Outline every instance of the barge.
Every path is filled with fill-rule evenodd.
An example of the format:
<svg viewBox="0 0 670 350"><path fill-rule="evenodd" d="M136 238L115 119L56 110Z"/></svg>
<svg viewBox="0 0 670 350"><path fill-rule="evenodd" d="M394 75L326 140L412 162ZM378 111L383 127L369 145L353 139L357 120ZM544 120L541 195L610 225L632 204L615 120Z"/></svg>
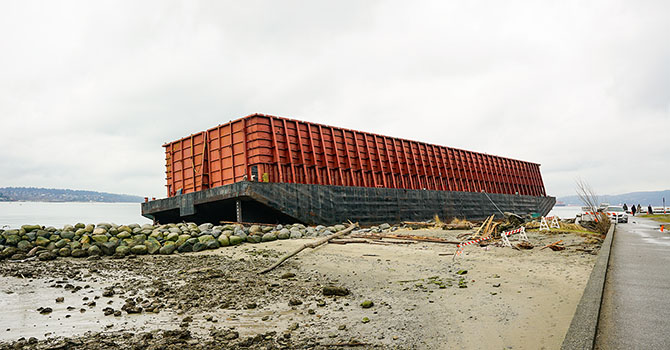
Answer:
<svg viewBox="0 0 670 350"><path fill-rule="evenodd" d="M142 215L160 223L190 221L198 223L227 221L276 223L299 222L307 224L332 224L350 220L369 225L389 222L426 220L438 215L442 218L460 217L475 220L502 213L546 215L554 205L555 198L546 195L538 164L486 154L263 114L253 114L163 145L165 149L167 198L142 203Z"/></svg>

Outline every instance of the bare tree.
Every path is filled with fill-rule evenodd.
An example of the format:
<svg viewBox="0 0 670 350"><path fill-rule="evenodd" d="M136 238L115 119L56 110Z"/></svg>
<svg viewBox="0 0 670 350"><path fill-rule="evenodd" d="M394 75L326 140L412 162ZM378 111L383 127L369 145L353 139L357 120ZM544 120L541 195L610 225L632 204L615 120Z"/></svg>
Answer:
<svg viewBox="0 0 670 350"><path fill-rule="evenodd" d="M610 221L606 214L600 211L599 208L600 199L591 186L585 181L579 178L576 182L577 189L576 190L578 196L584 205L584 206L588 207L594 218L593 230L601 234L605 234L609 231Z"/></svg>

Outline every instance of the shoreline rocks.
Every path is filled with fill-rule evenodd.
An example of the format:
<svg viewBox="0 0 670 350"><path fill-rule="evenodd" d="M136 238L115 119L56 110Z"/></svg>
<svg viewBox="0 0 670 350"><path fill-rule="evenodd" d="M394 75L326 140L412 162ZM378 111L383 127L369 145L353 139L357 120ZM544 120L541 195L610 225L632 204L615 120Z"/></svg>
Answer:
<svg viewBox="0 0 670 350"><path fill-rule="evenodd" d="M47 261L62 257L82 258L87 257L112 256L118 258L134 255L168 255L176 253L196 252L249 243L255 244L279 240L318 237L326 236L345 229L345 224L329 226L320 225L313 227L308 227L302 224L265 225L257 224L249 225L237 224L215 225L211 223L196 224L192 223L167 224L157 225L145 224L141 226L137 224L118 225L110 223L87 224L77 223L73 225L65 225L61 228L49 227L33 224L22 225L20 229L0 230L0 260L4 259L21 260L34 257L42 261ZM394 231L397 227L386 224L380 226ZM362 228L362 233L371 230Z"/></svg>

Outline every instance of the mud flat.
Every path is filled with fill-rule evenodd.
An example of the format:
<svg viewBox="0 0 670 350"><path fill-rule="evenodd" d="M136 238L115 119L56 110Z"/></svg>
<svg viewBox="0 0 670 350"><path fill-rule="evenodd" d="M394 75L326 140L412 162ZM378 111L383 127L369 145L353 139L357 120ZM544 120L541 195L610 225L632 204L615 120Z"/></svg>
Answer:
<svg viewBox="0 0 670 350"><path fill-rule="evenodd" d="M306 250L269 273L261 276L257 272L273 263L283 254L314 238L278 240L175 255L140 255L116 259L112 257L64 258L48 261L30 260L0 262L0 306L3 315L0 321L0 348L54 349L59 348L104 349L128 348L199 349L219 348L286 349L298 348L463 349L554 349L560 347L595 260L599 244L596 238L566 232L540 233L531 230L528 235L535 249L519 250L494 245L466 247L461 255L454 259L455 245L387 240L374 244L328 244L313 250ZM400 229L393 233L431 236L455 240L461 232L429 229L406 231ZM561 251L539 248L561 239L566 249ZM324 295L324 287L339 286L339 295Z"/></svg>

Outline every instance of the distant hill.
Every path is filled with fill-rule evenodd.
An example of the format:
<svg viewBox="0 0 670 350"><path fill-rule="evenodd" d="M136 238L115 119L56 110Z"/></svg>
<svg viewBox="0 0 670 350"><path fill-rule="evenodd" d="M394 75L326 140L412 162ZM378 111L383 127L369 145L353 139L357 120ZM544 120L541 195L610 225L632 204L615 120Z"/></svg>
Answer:
<svg viewBox="0 0 670 350"><path fill-rule="evenodd" d="M6 187L0 189L0 201L29 201L52 202L142 202L143 198L138 196L122 194L116 194L100 192L79 190L38 188L28 187Z"/></svg>
<svg viewBox="0 0 670 350"><path fill-rule="evenodd" d="M648 205L657 206L663 206L662 200L664 196L666 201L666 206L670 206L670 190L665 190L662 191L634 192L616 195L599 195L600 202L612 204L613 205L626 203L630 206L632 204L639 204L645 207ZM565 202L568 205L584 205L579 199L577 195L572 196L568 196L557 198L557 201Z"/></svg>

